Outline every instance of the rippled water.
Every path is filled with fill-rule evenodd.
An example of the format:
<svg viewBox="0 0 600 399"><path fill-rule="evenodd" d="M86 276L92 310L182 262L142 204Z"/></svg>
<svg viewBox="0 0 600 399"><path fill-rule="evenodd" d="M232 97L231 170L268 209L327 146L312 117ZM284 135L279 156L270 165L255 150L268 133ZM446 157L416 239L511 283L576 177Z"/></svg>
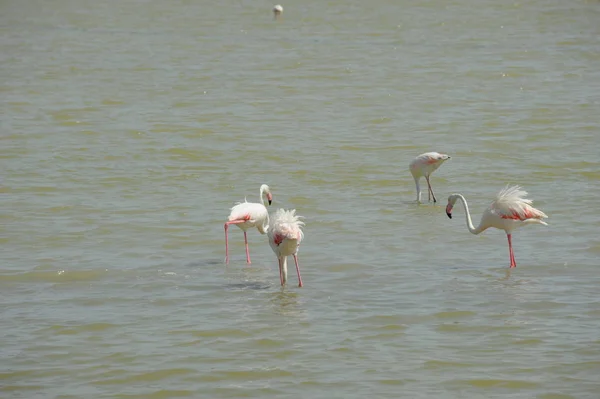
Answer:
<svg viewBox="0 0 600 399"><path fill-rule="evenodd" d="M272 20L271 3L243 1L8 1L0 3L2 42L1 216L0 313L0 395L4 398L97 398L254 397L358 398L371 397L442 398L597 398L600 391L600 312L598 260L600 253L600 115L600 3L593 1L373 1L289 2L280 21ZM224 266L223 223L232 204L246 197L255 202L261 182L272 186L276 207L296 208L306 219L305 238L299 254L305 288L296 288L293 269L288 287L279 288L277 262L264 236L249 232L252 266L246 266L241 231L231 229L231 265ZM451 221L444 214L446 196L459 191L468 198L475 221L505 183L520 183L548 216L549 226L531 226L513 234L518 267L510 271L506 238L500 230L473 236L466 230L460 207ZM440 203L417 206L408 164L419 153L434 150L452 155L431 180Z"/></svg>

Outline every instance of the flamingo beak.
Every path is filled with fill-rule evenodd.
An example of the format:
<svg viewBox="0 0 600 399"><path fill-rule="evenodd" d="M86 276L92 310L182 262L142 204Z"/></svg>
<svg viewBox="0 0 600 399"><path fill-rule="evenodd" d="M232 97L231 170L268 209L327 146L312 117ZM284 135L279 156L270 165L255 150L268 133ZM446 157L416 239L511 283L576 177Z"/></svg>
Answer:
<svg viewBox="0 0 600 399"><path fill-rule="evenodd" d="M268 204L271 205L272 203L272 194L268 193L267 196Z"/></svg>
<svg viewBox="0 0 600 399"><path fill-rule="evenodd" d="M446 208L446 213L449 218L452 219L452 205L450 204L448 204Z"/></svg>

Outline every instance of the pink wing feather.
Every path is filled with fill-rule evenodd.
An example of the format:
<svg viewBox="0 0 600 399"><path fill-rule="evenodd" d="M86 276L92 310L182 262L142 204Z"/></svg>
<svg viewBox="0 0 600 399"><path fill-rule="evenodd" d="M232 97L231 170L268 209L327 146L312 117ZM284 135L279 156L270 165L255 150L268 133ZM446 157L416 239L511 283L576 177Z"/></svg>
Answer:
<svg viewBox="0 0 600 399"><path fill-rule="evenodd" d="M520 186L514 186L510 187L507 185L504 189L499 192L495 200L490 206L491 210L503 219L507 219L524 221L530 219L536 219L540 220L548 217L545 213L531 206L533 202L532 200L525 198L527 196L527 192L522 190Z"/></svg>
<svg viewBox="0 0 600 399"><path fill-rule="evenodd" d="M295 209L288 211L279 208L274 215L273 215L269 231L271 237L274 244L279 245L286 239L297 240L299 244L303 238L303 232L301 228L304 224L300 219L301 217L295 214Z"/></svg>

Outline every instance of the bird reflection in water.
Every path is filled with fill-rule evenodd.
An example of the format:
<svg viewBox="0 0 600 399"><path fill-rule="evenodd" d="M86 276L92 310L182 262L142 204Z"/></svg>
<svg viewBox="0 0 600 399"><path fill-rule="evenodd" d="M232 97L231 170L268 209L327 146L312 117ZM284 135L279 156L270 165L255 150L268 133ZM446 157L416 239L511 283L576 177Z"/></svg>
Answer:
<svg viewBox="0 0 600 399"><path fill-rule="evenodd" d="M282 287L279 291L271 293L271 297L270 301L272 305L277 314L288 316L297 316L302 314L306 311L300 306L298 299L298 293L289 291Z"/></svg>

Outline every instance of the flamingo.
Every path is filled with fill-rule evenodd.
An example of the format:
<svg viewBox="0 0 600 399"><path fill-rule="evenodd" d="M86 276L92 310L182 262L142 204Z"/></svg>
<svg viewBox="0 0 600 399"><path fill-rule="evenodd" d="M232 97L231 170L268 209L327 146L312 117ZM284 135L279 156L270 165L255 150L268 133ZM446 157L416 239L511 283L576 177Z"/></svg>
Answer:
<svg viewBox="0 0 600 399"><path fill-rule="evenodd" d="M511 187L507 186L498 193L495 199L489 207L483 213L479 226L476 229L473 225L466 200L462 194L453 194L448 197L448 203L446 209L446 213L449 218L452 218L452 210L457 200L461 201L465 209L467 227L471 233L476 235L491 227L503 230L506 232L508 240L510 261L510 268L515 268L516 264L512 244L511 234L514 229L523 226L531 224L537 224L548 225L541 219L548 218L545 213L531 206L533 201L526 198L527 192L521 189L521 187L516 185Z"/></svg>
<svg viewBox="0 0 600 399"><path fill-rule="evenodd" d="M429 178L431 174L439 168L446 160L451 159L449 155L433 152L427 152L418 156L410 163L409 168L415 181L417 194L417 202L421 203L421 192L419 182L420 178L424 176L428 185L428 197L430 201L432 196L434 203L437 202L431 186Z"/></svg>
<svg viewBox="0 0 600 399"><path fill-rule="evenodd" d="M269 243L278 260L280 276L280 280L282 287L287 281L287 256L292 255L295 262L299 283L299 287L303 286L298 263L297 254L300 244L304 236L302 229L305 223L300 220L301 216L295 215L296 209L288 210L278 209L273 216L268 232Z"/></svg>
<svg viewBox="0 0 600 399"><path fill-rule="evenodd" d="M245 244L247 263L251 263L249 252L247 236L247 230L255 226L262 235L267 232L269 224L269 216L264 201L265 195L270 206L272 202L272 196L271 191L268 185L264 184L260 186L260 203L250 203L246 201L238 203L231 208L231 212L226 223L224 224L226 244L226 263L229 263L228 250L228 231L229 225L234 224L244 231Z"/></svg>
<svg viewBox="0 0 600 399"><path fill-rule="evenodd" d="M283 12L283 7L280 5L278 4L273 7L274 19L277 19Z"/></svg>

